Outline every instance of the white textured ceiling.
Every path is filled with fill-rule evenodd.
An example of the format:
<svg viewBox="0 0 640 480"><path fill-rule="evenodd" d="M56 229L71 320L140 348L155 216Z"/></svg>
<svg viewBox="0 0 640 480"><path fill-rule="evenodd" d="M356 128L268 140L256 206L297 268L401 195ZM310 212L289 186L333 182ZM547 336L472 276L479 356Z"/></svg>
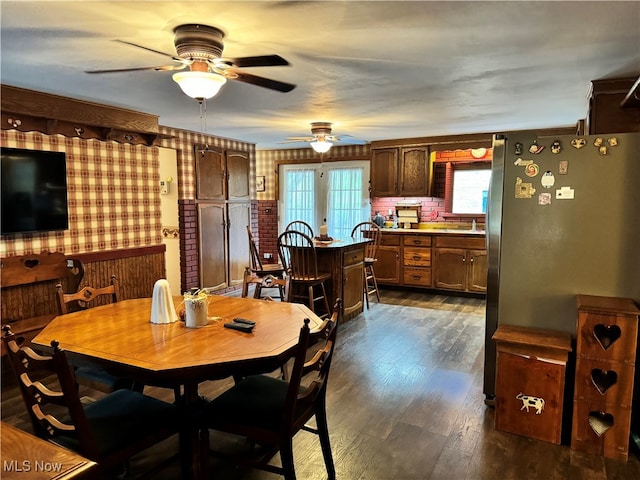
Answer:
<svg viewBox="0 0 640 480"><path fill-rule="evenodd" d="M308 135L311 121L332 121L334 135L348 134L362 141L573 125L586 115L591 80L640 74L640 2L520 1L511 2L359 1L292 2L280 1L108 1L1 1L1 83L157 114L160 124L253 142L260 148L299 147L303 144L278 144L289 136ZM292 64L287 67L251 68L247 72L297 84L297 89L285 94L237 82L228 82L217 96L207 102L206 125L201 119L198 103L182 94L168 72L145 71L99 75L87 75L83 70L163 65L172 62L157 54L114 42L117 38L175 55L172 28L184 23L200 23L218 27L226 33L224 55L228 57L279 54Z"/></svg>

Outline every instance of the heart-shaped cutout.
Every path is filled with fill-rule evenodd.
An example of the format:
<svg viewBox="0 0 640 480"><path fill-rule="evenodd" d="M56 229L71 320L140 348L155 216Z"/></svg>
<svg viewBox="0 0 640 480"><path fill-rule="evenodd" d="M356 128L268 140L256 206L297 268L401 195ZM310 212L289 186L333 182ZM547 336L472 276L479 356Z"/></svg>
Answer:
<svg viewBox="0 0 640 480"><path fill-rule="evenodd" d="M607 390L611 387L617 383L617 374L615 371L611 370L604 371L600 369L596 368L591 370L591 378L592 382L600 394L604 395Z"/></svg>
<svg viewBox="0 0 640 480"><path fill-rule="evenodd" d="M603 435L608 430L614 426L614 418L612 414L606 413L601 411L599 412L593 411L589 413L588 419L589 424L592 429L599 437Z"/></svg>
<svg viewBox="0 0 640 480"><path fill-rule="evenodd" d="M609 325L597 324L594 328L593 333L598 342L604 350L606 350L621 337L621 330L619 326L615 325Z"/></svg>
<svg viewBox="0 0 640 480"><path fill-rule="evenodd" d="M39 265L40 261L37 259L26 259L24 262L25 267L30 268L34 268Z"/></svg>

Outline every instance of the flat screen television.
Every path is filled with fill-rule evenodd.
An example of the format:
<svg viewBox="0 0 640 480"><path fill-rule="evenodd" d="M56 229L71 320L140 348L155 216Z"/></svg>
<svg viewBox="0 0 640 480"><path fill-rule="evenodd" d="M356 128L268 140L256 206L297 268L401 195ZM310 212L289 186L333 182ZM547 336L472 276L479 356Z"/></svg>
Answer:
<svg viewBox="0 0 640 480"><path fill-rule="evenodd" d="M1 224L0 231L2 235L20 233L63 230L68 229L68 218L66 156L64 152L41 151L11 148L1 148L0 152L1 162Z"/></svg>

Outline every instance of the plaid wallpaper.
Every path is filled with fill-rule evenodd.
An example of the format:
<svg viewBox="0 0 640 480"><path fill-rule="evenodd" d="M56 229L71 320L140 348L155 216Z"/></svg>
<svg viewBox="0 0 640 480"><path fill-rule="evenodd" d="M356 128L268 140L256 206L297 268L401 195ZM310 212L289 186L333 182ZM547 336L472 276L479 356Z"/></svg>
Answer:
<svg viewBox="0 0 640 480"><path fill-rule="evenodd" d="M40 252L44 250L59 251L70 254L156 245L162 243L161 235L158 160L158 148L66 137L59 135L46 135L35 132L24 133L11 130L1 130L0 135L0 146L67 152L67 169L69 230L52 232L6 235L0 241L0 256L20 255Z"/></svg>
<svg viewBox="0 0 640 480"><path fill-rule="evenodd" d="M41 150L64 151L67 155L67 171L69 218L70 229L64 231L8 235L0 238L0 257L37 253L44 251L61 251L68 255L73 254L150 246L162 244L162 232L159 187L159 154L157 148L144 146L66 137L59 135L47 135L37 132L20 132L13 130L0 130L0 146ZM160 126L161 133L171 137L162 140L161 146L177 150L179 199L195 199L194 144L199 143L230 150L249 152L251 160L251 173L255 175L255 148L254 144ZM256 186L251 182L254 196Z"/></svg>
<svg viewBox="0 0 640 480"><path fill-rule="evenodd" d="M160 146L177 150L179 194L179 200L195 199L195 155L194 145L202 144L223 149L249 153L250 163L250 178L255 178L255 144L221 137L217 137L196 132L176 129L168 127L160 126L160 133L166 137L158 142ZM251 198L255 197L255 182L250 182Z"/></svg>
<svg viewBox="0 0 640 480"><path fill-rule="evenodd" d="M265 192L257 192L257 200L275 200L275 184L276 162L293 162L297 161L309 163L318 162L328 159L338 158L346 160L353 156L368 156L370 152L370 145L365 145L355 145L335 146L326 154L319 154L314 152L310 147L297 149L259 150L256 153L255 174L259 176L265 176Z"/></svg>

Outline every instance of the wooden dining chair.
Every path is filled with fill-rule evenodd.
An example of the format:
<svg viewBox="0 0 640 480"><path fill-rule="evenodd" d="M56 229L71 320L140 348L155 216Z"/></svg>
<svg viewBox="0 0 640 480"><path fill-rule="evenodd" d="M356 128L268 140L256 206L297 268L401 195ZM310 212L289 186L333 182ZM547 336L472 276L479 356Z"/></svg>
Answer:
<svg viewBox="0 0 640 480"><path fill-rule="evenodd" d="M253 274L259 277L270 275L279 279L285 278L285 267L280 263L270 264L262 262L253 235L249 226L246 227L249 241L250 257L251 265L250 267ZM257 286L256 287L254 298L259 298L261 291L261 287ZM281 299L283 299L282 292L281 293Z"/></svg>
<svg viewBox="0 0 640 480"><path fill-rule="evenodd" d="M56 288L58 295L58 305L60 314L66 314L71 312L88 308L95 305L99 300L101 303L114 303L118 301L119 297L119 285L116 276L112 275L110 279L110 284L104 287L96 288L97 287L86 286L77 292L65 293L62 284L57 284Z"/></svg>
<svg viewBox="0 0 640 480"><path fill-rule="evenodd" d="M365 246L363 289L367 310L369 307L369 296L375 294L378 302L380 302L380 298L374 269L374 265L377 260L377 253L381 238L382 233L380 227L372 221L366 221L358 224L354 227L351 233L351 237L355 240L371 240Z"/></svg>
<svg viewBox="0 0 640 480"><path fill-rule="evenodd" d="M301 429L318 435L329 480L336 477L331 450L326 411L326 390L337 334L341 304L339 299L334 306L332 315L314 333L309 330L309 319L305 319L300 334L290 378L286 381L266 375L258 375L245 378L204 406L204 427L245 437L252 445L256 444L266 448L260 458L235 457L235 462L284 476L285 480L296 480L293 451L293 438ZM322 341L315 354L309 361L305 361L309 344ZM269 461L279 450L282 467L270 465ZM311 427L306 423L315 416L316 428Z"/></svg>
<svg viewBox="0 0 640 480"><path fill-rule="evenodd" d="M9 326L4 326L2 340L8 354L9 362L17 380L35 435L77 452L87 458L96 462L105 478L112 478L114 471L122 468L130 457L179 432L182 421L179 407L135 391L125 389L113 392L86 406L82 404L76 385L76 379L65 354L57 341L51 341L52 355L41 355L25 344L19 345Z"/></svg>
<svg viewBox="0 0 640 480"><path fill-rule="evenodd" d="M287 275L291 277L291 292L290 297L291 301L299 299L304 303L315 313L317 303L322 301L323 315L330 316L330 310L324 282L332 277L330 272L320 273L318 269L316 249L312 238L298 231L290 230L282 233L278 238L278 250L281 262L286 269Z"/></svg>
<svg viewBox="0 0 640 480"><path fill-rule="evenodd" d="M302 233L306 235L311 238L315 236L312 227L307 223L301 220L296 220L291 222L286 226L285 231L297 231Z"/></svg>
<svg viewBox="0 0 640 480"><path fill-rule="evenodd" d="M243 277L243 284L241 296L245 299L248 295L249 291L249 287L253 286L254 288L253 298L262 298L268 300L273 300L273 297L268 295L263 297L262 294L263 289L278 289L278 296L280 300L286 302L290 301L289 297L290 293L290 276L286 276L285 278L277 277L271 274L259 275L253 272L251 268L247 267Z"/></svg>
<svg viewBox="0 0 640 480"><path fill-rule="evenodd" d="M119 286L116 276L112 275L108 286L97 288L86 286L77 292L65 293L62 284L56 285L59 312L63 315L69 313L90 308L97 303L116 303L119 298ZM141 389L140 385L134 385L133 380L112 375L100 367L88 361L80 360L74 360L75 378L81 384L102 392L109 393L122 388L132 388Z"/></svg>

